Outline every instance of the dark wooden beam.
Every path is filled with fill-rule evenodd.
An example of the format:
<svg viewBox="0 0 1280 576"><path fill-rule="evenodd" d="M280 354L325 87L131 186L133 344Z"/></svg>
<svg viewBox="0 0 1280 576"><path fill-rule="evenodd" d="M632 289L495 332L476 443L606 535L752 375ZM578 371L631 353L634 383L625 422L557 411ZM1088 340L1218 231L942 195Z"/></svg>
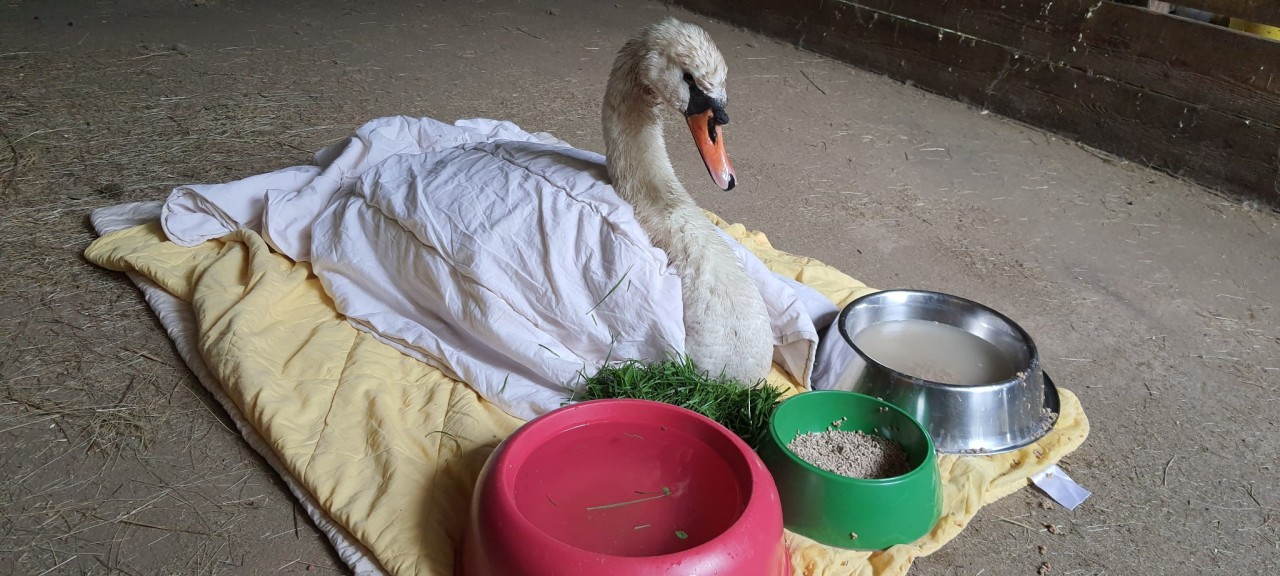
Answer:
<svg viewBox="0 0 1280 576"><path fill-rule="evenodd" d="M935 3L869 0L778 2L767 0L675 0L693 10L743 26L917 86L1058 133L1110 153L1231 193L1280 206L1280 83L1253 68L1280 61L1280 43L1118 4L1064 0L1052 3L980 0L943 0Z"/></svg>
<svg viewBox="0 0 1280 576"><path fill-rule="evenodd" d="M1268 41L1226 28L1155 13L1131 6L1104 3L1086 23L1081 37L1083 50L1066 59L1075 66L1124 81L1164 95L1256 121L1280 126L1280 42Z"/></svg>
<svg viewBox="0 0 1280 576"><path fill-rule="evenodd" d="M846 0L845 4L909 19L1038 57L1137 84L1157 92L1280 126L1280 80L1280 42L1265 41L1238 31L1110 2L1083 2L1071 0L1048 3L1003 3L978 0L945 0L935 3L883 0Z"/></svg>

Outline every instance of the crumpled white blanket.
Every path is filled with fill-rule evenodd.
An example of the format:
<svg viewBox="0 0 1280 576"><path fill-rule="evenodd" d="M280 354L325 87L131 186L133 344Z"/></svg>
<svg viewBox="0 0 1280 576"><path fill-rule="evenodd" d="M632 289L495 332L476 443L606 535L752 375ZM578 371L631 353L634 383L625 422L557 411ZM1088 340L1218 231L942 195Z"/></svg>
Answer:
<svg viewBox="0 0 1280 576"><path fill-rule="evenodd" d="M314 165L292 167L228 183L177 187L162 207L161 224L170 241L189 247L241 228L255 229L275 249L296 261L309 261L339 311L358 328L474 387L478 393L513 416L528 419L560 406L582 378L609 361L628 359L656 360L683 352L684 322L679 278L636 221L630 205L618 198L609 184L603 156L574 148L547 134L531 134L510 123L484 119L461 120L451 126L431 119L398 116L371 120L345 141L317 152ZM831 324L837 312L832 302L807 286L771 273L759 259L725 235L760 289L772 318L776 362L802 385L825 389L830 384L812 380L820 330Z"/></svg>

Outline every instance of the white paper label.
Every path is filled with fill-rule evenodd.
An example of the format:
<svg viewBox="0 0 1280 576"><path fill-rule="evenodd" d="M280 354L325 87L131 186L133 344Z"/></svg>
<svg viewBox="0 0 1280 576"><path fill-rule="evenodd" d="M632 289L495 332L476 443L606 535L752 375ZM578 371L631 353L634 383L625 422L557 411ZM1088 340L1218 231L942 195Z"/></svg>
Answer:
<svg viewBox="0 0 1280 576"><path fill-rule="evenodd" d="M1090 496L1092 493L1072 480L1068 474L1056 465L1052 466L1032 476L1031 481L1054 500L1069 510L1073 510Z"/></svg>

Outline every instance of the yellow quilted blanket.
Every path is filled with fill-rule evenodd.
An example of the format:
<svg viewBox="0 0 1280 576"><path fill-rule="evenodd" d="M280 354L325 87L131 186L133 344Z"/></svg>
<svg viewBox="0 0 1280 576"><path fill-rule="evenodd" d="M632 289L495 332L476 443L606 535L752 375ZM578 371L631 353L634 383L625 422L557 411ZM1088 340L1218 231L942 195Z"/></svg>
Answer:
<svg viewBox="0 0 1280 576"><path fill-rule="evenodd" d="M388 573L400 575L452 575L455 549L463 532L475 477L495 446L522 423L477 396L469 387L353 328L338 314L309 267L272 252L259 236L246 230L188 249L167 242L157 223L121 230L98 239L86 251L87 259L109 269L139 273L192 306L199 326L198 349L213 375L287 468L333 519L365 547ZM872 553L832 549L788 533L794 575L885 575L906 573L914 558L932 553L957 535L982 506L1026 486L1029 477L1076 449L1087 436L1089 424L1075 395L1060 388L1062 411L1055 430L1036 444L1015 452L990 457L941 457L945 514L933 531L918 542ZM813 286L839 306L873 290L821 262L777 251L764 236L711 217L715 222L759 256L772 270ZM774 370L772 381L800 391L782 372Z"/></svg>

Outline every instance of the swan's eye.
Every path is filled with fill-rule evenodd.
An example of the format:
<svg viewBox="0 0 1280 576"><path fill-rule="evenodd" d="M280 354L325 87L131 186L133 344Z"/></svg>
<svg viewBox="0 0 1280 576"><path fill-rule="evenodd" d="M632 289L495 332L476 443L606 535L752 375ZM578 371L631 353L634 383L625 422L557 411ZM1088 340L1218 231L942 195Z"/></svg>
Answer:
<svg viewBox="0 0 1280 576"><path fill-rule="evenodd" d="M694 85L694 78L692 74L687 71L683 73L683 79L687 84Z"/></svg>

